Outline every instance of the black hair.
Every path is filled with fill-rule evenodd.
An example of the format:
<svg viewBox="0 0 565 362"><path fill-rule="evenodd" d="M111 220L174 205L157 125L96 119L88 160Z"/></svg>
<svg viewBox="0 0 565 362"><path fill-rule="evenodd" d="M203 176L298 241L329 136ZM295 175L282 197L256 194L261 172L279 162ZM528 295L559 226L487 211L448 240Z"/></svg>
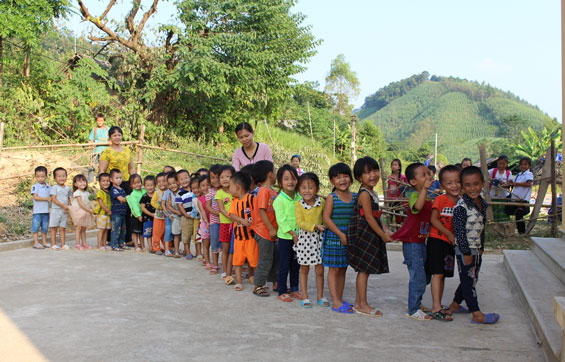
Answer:
<svg viewBox="0 0 565 362"><path fill-rule="evenodd" d="M415 171L420 167L427 167L422 163L412 163L406 168L405 173L408 183L409 182L415 178Z"/></svg>
<svg viewBox="0 0 565 362"><path fill-rule="evenodd" d="M46 167L44 166L37 166L34 170L34 174L39 173L37 172L41 172L45 173L46 177L48 172Z"/></svg>
<svg viewBox="0 0 565 362"><path fill-rule="evenodd" d="M453 165L446 165L441 169L439 173L438 178L441 184L444 174L450 172L455 172L459 173L461 170L457 166Z"/></svg>
<svg viewBox="0 0 565 362"><path fill-rule="evenodd" d="M156 180L155 176L151 175L146 176L143 180L143 184L145 185L145 183L149 181L153 182L154 186L156 184Z"/></svg>
<svg viewBox="0 0 565 362"><path fill-rule="evenodd" d="M61 167L58 167L53 170L53 177L56 177L57 172L60 171L64 171L66 176L68 174L66 170L67 169L65 169Z"/></svg>
<svg viewBox="0 0 565 362"><path fill-rule="evenodd" d="M231 176L231 181L240 186L241 186L244 191L247 192L249 191L251 184L251 177L245 172L240 171L235 173Z"/></svg>
<svg viewBox="0 0 565 362"><path fill-rule="evenodd" d="M177 175L181 173L185 173L189 175L190 178L190 174L189 171L185 169L182 169L176 172Z"/></svg>
<svg viewBox="0 0 565 362"><path fill-rule="evenodd" d="M509 159L507 155L502 154L502 155L499 156L497 160L497 162L501 160L505 160L508 164L509 163Z"/></svg>
<svg viewBox="0 0 565 362"><path fill-rule="evenodd" d="M463 178L467 176L475 175L479 175L482 181L484 181L484 177L480 168L475 166L470 166L463 169L460 174L460 180L462 184L463 182Z"/></svg>
<svg viewBox="0 0 565 362"><path fill-rule="evenodd" d="M110 174L105 172L104 173L100 173L98 176L98 181L100 181L102 177L106 177L110 178Z"/></svg>
<svg viewBox="0 0 565 362"><path fill-rule="evenodd" d="M353 182L353 178L352 173L350 167L346 164L341 162L331 166L328 172L328 176L330 180L336 177L341 174L343 174L349 177L351 181L352 182Z"/></svg>
<svg viewBox="0 0 565 362"><path fill-rule="evenodd" d="M203 172L207 174L209 171L209 170L205 168L201 168L199 169L194 173L197 174L200 178L200 175L201 177Z"/></svg>
<svg viewBox="0 0 565 362"><path fill-rule="evenodd" d="M164 171L165 169L169 168L173 170L174 172L175 170L175 168L173 166L167 165L163 167L163 168L163 172L167 173L172 171Z"/></svg>
<svg viewBox="0 0 565 362"><path fill-rule="evenodd" d="M222 166L223 165L215 164L211 166L210 167L209 172L214 174L219 175L219 171L221 170Z"/></svg>
<svg viewBox="0 0 565 362"><path fill-rule="evenodd" d="M320 185L319 177L314 173L312 172L306 172L299 177L296 188L298 190L303 182L307 180L311 180L319 191Z"/></svg>
<svg viewBox="0 0 565 362"><path fill-rule="evenodd" d="M121 174L122 173L119 169L113 168L115 169L111 169L109 173L111 178L116 174L119 173Z"/></svg>
<svg viewBox="0 0 565 362"><path fill-rule="evenodd" d="M290 172L293 177L297 180L298 180L298 175L296 169L292 166L288 164L285 164L279 168L277 172L276 179L277 177L277 183L280 189L282 190L282 182L283 176L286 171Z"/></svg>
<svg viewBox="0 0 565 362"><path fill-rule="evenodd" d="M355 163L353 171L354 176L356 180L360 181L361 178L364 173L367 172L374 170L380 170L379 164L376 160L369 156L365 156L365 157L358 159Z"/></svg>
<svg viewBox="0 0 565 362"><path fill-rule="evenodd" d="M176 181L176 172L172 171L166 173L167 179L167 181L172 178L174 178Z"/></svg>
<svg viewBox="0 0 565 362"><path fill-rule="evenodd" d="M121 128L118 126L111 126L108 132L108 136L111 137L114 133L119 132L123 137L123 132Z"/></svg>
<svg viewBox="0 0 565 362"><path fill-rule="evenodd" d="M463 158L460 164L462 165L464 162L469 161L471 164L472 166L472 160L470 158L466 157L464 158Z"/></svg>
<svg viewBox="0 0 565 362"><path fill-rule="evenodd" d="M435 175L437 171L437 170L435 166L431 165L430 166L429 164L428 169L434 173Z"/></svg>
<svg viewBox="0 0 565 362"><path fill-rule="evenodd" d="M163 172L161 172L157 174L155 178L156 180L161 177L167 177L167 173Z"/></svg>
<svg viewBox="0 0 565 362"><path fill-rule="evenodd" d="M192 177L190 183L191 187L194 183L198 183L199 184L200 182L200 178L198 177L194 177L193 179Z"/></svg>
<svg viewBox="0 0 565 362"><path fill-rule="evenodd" d="M520 159L519 164L520 164L524 161L526 161L529 165L531 168L531 164L532 162L530 157L525 156Z"/></svg>
<svg viewBox="0 0 565 362"><path fill-rule="evenodd" d="M138 174L131 174L129 180L130 188L131 186L133 190L133 183L135 179L139 178L140 181L142 181L142 177Z"/></svg>
<svg viewBox="0 0 565 362"><path fill-rule="evenodd" d="M97 115L96 113L95 120L99 118L101 118L105 119L105 118L104 114L100 113L98 113Z"/></svg>
<svg viewBox="0 0 565 362"><path fill-rule="evenodd" d="M391 161L391 165L392 167L392 163L396 162L397 164L398 162L399 168L398 173L399 171L399 176L402 175L402 163L400 159L396 158Z"/></svg>
<svg viewBox="0 0 565 362"><path fill-rule="evenodd" d="M240 171L243 172L247 173L250 177L251 175L254 164L248 164L240 168Z"/></svg>
<svg viewBox="0 0 565 362"><path fill-rule="evenodd" d="M234 167L231 165L223 165L220 169L218 173L218 177L219 176L225 171L230 171L232 175L236 172Z"/></svg>
<svg viewBox="0 0 565 362"><path fill-rule="evenodd" d="M82 180L86 182L85 191L88 187L88 182L86 178L83 174L78 174L73 177L72 186L72 188L73 192L77 190L78 189L75 185L76 182L80 180Z"/></svg>
<svg viewBox="0 0 565 362"><path fill-rule="evenodd" d="M209 175L207 174L205 174L199 177L198 178L199 183L202 183L204 181L208 181L209 183Z"/></svg>
<svg viewBox="0 0 565 362"><path fill-rule="evenodd" d="M251 133L254 133L252 126L249 123L245 122L240 122L235 128L235 132L237 136L237 133L243 130L245 130Z"/></svg>
<svg viewBox="0 0 565 362"><path fill-rule="evenodd" d="M251 175L256 184L260 184L265 182L267 178L268 172L274 172L274 164L270 161L262 160L255 163L251 171Z"/></svg>

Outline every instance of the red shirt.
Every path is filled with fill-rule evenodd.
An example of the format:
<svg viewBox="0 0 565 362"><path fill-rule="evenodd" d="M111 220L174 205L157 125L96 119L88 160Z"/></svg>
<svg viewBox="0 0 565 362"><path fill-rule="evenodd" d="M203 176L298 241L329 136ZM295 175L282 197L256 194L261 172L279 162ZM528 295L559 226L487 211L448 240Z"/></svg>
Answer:
<svg viewBox="0 0 565 362"><path fill-rule="evenodd" d="M434 202L432 209L437 209L439 212L439 219L442 225L447 229L453 233L453 209L457 202L452 202L446 193L437 197ZM445 241L451 244L447 236L442 233L436 228L432 224L430 231L430 237L431 237Z"/></svg>
<svg viewBox="0 0 565 362"><path fill-rule="evenodd" d="M277 196L277 193L273 190L269 188L265 187L260 187L257 195L256 202L256 206L253 211L252 215L253 221L253 228L254 232L264 239L276 241L276 236L272 240L268 229L261 218L259 214L259 209L265 209L267 213L268 218L275 229L279 226L277 225L275 212L273 206L273 202Z"/></svg>
<svg viewBox="0 0 565 362"><path fill-rule="evenodd" d="M398 240L403 242L418 243L425 243L430 227L430 220L432 208L432 203L430 200L426 200L423 208L419 212L415 213L413 211L413 207L418 198L418 192L413 192L410 197L408 213L407 218L399 230L392 235L393 240Z"/></svg>

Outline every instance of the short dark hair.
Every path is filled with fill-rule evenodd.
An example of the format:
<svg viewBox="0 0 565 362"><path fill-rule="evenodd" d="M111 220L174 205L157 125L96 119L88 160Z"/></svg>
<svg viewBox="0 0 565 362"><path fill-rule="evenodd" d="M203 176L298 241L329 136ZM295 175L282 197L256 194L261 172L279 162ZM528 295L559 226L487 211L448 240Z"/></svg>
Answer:
<svg viewBox="0 0 565 362"><path fill-rule="evenodd" d="M97 115L96 113L95 120L99 118L101 118L105 119L105 118L104 114L100 113L98 113Z"/></svg>
<svg viewBox="0 0 565 362"><path fill-rule="evenodd" d="M205 174L199 177L198 178L199 183L202 183L204 181L209 181L209 175L207 174Z"/></svg>
<svg viewBox="0 0 565 362"><path fill-rule="evenodd" d="M200 182L200 178L198 177L193 177L192 179L191 177L190 183L191 187L194 183L198 183L199 184Z"/></svg>
<svg viewBox="0 0 565 362"><path fill-rule="evenodd" d="M163 172L161 172L157 174L155 179L157 180L158 178L163 177L167 177L167 173Z"/></svg>
<svg viewBox="0 0 565 362"><path fill-rule="evenodd" d="M457 173L461 172L460 168L454 165L446 165L441 169L439 173L438 178L440 182L441 183L445 174L445 173L452 172L457 172Z"/></svg>
<svg viewBox="0 0 565 362"><path fill-rule="evenodd" d="M169 168L173 170L174 172L175 170L175 168L173 166L167 165L163 167L163 168L163 172L167 173L171 171L164 171L165 169Z"/></svg>
<svg viewBox="0 0 565 362"><path fill-rule="evenodd" d="M435 175L437 171L437 170L435 166L431 165L430 166L429 164L428 169L434 173Z"/></svg>
<svg viewBox="0 0 565 362"><path fill-rule="evenodd" d="M139 178L140 181L142 181L142 177L138 174L132 174L131 176L130 174L129 182L130 186L132 186L134 181L135 181L135 179Z"/></svg>
<svg viewBox="0 0 565 362"><path fill-rule="evenodd" d="M501 160L505 160L508 164L509 160L509 159L507 155L502 154L502 155L499 156L497 160L497 162Z"/></svg>
<svg viewBox="0 0 565 362"><path fill-rule="evenodd" d="M466 157L462 159L461 164L462 164L467 161L471 162L472 165L472 160L470 158Z"/></svg>
<svg viewBox="0 0 565 362"><path fill-rule="evenodd" d="M186 173L189 177L190 180L191 178L191 176L187 169L182 169L176 172L176 177L178 181L178 178L179 174L184 173Z"/></svg>
<svg viewBox="0 0 565 362"><path fill-rule="evenodd" d="M67 169L65 169L61 167L58 167L53 170L53 177L56 177L57 172L60 171L64 171L66 176L68 174L66 170Z"/></svg>
<svg viewBox="0 0 565 362"><path fill-rule="evenodd" d="M222 167L223 166L219 164L215 164L211 166L210 167L209 172L214 174L219 175L219 171L220 171Z"/></svg>
<svg viewBox="0 0 565 362"><path fill-rule="evenodd" d="M47 168L44 166L37 166L34 170L34 174L37 174L39 172L43 172L47 177L48 170L47 172Z"/></svg>
<svg viewBox="0 0 565 362"><path fill-rule="evenodd" d="M174 178L176 181L176 172L172 171L171 171L167 173L166 172L167 177L167 181L172 178Z"/></svg>
<svg viewBox="0 0 565 362"><path fill-rule="evenodd" d="M364 173L367 172L374 170L380 170L380 168L378 162L371 157L369 156L365 156L365 157L358 159L355 163L353 171L354 176L356 180L360 181L361 178Z"/></svg>
<svg viewBox="0 0 565 362"><path fill-rule="evenodd" d="M523 161L526 161L531 167L532 162L530 157L525 156L521 158L519 162L520 165Z"/></svg>
<svg viewBox="0 0 565 362"><path fill-rule="evenodd" d="M270 161L266 160L262 160L255 163L251 171L251 175L255 183L259 184L265 182L267 178L268 173L270 172L274 172L274 164Z"/></svg>
<svg viewBox="0 0 565 362"><path fill-rule="evenodd" d="M420 167L426 167L423 163L419 163L417 162L411 164L406 168L405 175L407 179L408 183L409 182L414 179L415 179L415 171Z"/></svg>
<svg viewBox="0 0 565 362"><path fill-rule="evenodd" d="M251 133L254 133L252 126L248 123L246 122L242 122L237 125L236 124L235 130L236 136L237 134L237 133L243 130L245 130Z"/></svg>
<svg viewBox="0 0 565 362"><path fill-rule="evenodd" d="M143 182L144 184L149 181L153 182L154 186L156 184L156 180L155 176L151 175L146 176L143 180Z"/></svg>
<svg viewBox="0 0 565 362"><path fill-rule="evenodd" d="M111 126L108 132L108 136L112 136L114 133L119 132L123 137L123 132L121 128L118 126Z"/></svg>
<svg viewBox="0 0 565 362"><path fill-rule="evenodd" d="M254 164L248 164L240 168L240 171L243 172L247 173L251 178L252 174L252 171Z"/></svg>
<svg viewBox="0 0 565 362"><path fill-rule="evenodd" d="M279 187L282 191L282 180L283 176L286 171L290 172L293 177L297 180L298 180L298 175L296 169L292 166L288 164L285 164L278 169L276 179L277 177L277 183Z"/></svg>
<svg viewBox="0 0 565 362"><path fill-rule="evenodd" d="M346 164L342 162L341 162L331 166L328 172L328 176L330 180L336 177L341 174L347 175L350 179L353 183L353 178L352 173L350 167Z"/></svg>
<svg viewBox="0 0 565 362"><path fill-rule="evenodd" d="M194 173L197 174L199 177L202 176L202 172L206 173L206 174L210 171L206 168L201 168L199 169Z"/></svg>
<svg viewBox="0 0 565 362"><path fill-rule="evenodd" d="M232 175L235 173L235 168L231 165L223 165L220 169L218 173L218 176L222 174L222 173L226 171L230 171Z"/></svg>
<svg viewBox="0 0 565 362"><path fill-rule="evenodd" d="M467 176L475 175L475 174L480 176L481 180L484 181L484 177L480 168L475 166L470 166L463 169L460 174L460 179L461 183L463 182L463 178Z"/></svg>
<svg viewBox="0 0 565 362"><path fill-rule="evenodd" d="M457 163L454 165L460 169L462 168L462 163Z"/></svg>
<svg viewBox="0 0 565 362"><path fill-rule="evenodd" d="M101 177L106 177L110 178L110 174L109 174L105 172L104 173L100 173L98 176L98 181L99 181L103 178Z"/></svg>
<svg viewBox="0 0 565 362"><path fill-rule="evenodd" d="M320 186L320 183L319 178L315 173L311 172L306 172L299 177L298 182L296 188L299 189L301 184L307 180L311 180L315 185L318 190Z"/></svg>
<svg viewBox="0 0 565 362"><path fill-rule="evenodd" d="M235 173L231 176L231 181L238 185L242 187L242 189L246 192L248 192L251 185L251 177L245 172L240 171Z"/></svg>
<svg viewBox="0 0 565 362"><path fill-rule="evenodd" d="M120 173L120 174L122 173L119 169L113 168L115 169L111 169L109 173L111 178L114 177L115 174Z"/></svg>

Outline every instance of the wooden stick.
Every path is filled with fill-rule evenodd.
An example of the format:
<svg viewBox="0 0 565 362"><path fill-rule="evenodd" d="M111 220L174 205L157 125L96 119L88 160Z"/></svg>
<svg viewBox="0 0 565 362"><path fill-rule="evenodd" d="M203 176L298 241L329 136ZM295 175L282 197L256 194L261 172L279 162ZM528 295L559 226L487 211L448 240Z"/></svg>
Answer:
<svg viewBox="0 0 565 362"><path fill-rule="evenodd" d="M273 144L274 146L274 142L271 134L269 128L268 124L266 119L264 119L264 122L266 126L266 129L270 138L272 146Z"/></svg>
<svg viewBox="0 0 565 362"><path fill-rule="evenodd" d="M229 162L230 160L223 158L216 157L204 155L183 151L168 149L163 147L149 146L151 145L142 144L144 145L139 145L139 147L144 148L159 150L176 153L185 154L195 156L199 158L207 158L212 159Z"/></svg>
<svg viewBox="0 0 565 362"><path fill-rule="evenodd" d="M4 128L5 124L6 123L2 122L0 124L0 155L2 151L3 142L4 130Z"/></svg>
<svg viewBox="0 0 565 362"><path fill-rule="evenodd" d="M137 174L141 174L143 152L142 145L143 147L145 129L145 125L142 125L140 133L139 140L137 146L138 155L137 156L137 165L136 170Z"/></svg>
<svg viewBox="0 0 565 362"><path fill-rule="evenodd" d="M108 146L108 143L104 142L105 143L93 143L71 144L64 144L44 145L22 146L7 147L3 149L5 150L28 149L56 148L67 147L67 148L78 147L104 146ZM125 141L120 143L123 145L128 145L137 144L139 141Z"/></svg>
<svg viewBox="0 0 565 362"><path fill-rule="evenodd" d="M492 201L487 203L490 205L494 205L513 206L524 206L532 208L536 205L532 204L523 202L516 202L496 201ZM553 206L550 204L541 204L541 207L546 207L548 208Z"/></svg>
<svg viewBox="0 0 565 362"><path fill-rule="evenodd" d="M543 200L547 191L549 184L547 180L542 180L539 186L538 193L534 207L531 214L534 218L530 218L526 228L526 234L529 234L535 225L537 217L539 213L542 206ZM547 176L551 177L551 173L550 166L551 168L551 163L547 161L551 156L551 149L548 149L546 154L546 162L544 164L542 171L542 177L546 178Z"/></svg>
<svg viewBox="0 0 565 362"><path fill-rule="evenodd" d="M479 147L480 158L481 170L482 171L484 180L489 180L488 171L488 166L486 154L486 147L483 143ZM492 201L490 196L489 183L484 181L483 194L487 202L489 205ZM487 209L487 219L490 221L494 221L494 215L493 210L490 205Z"/></svg>
<svg viewBox="0 0 565 362"><path fill-rule="evenodd" d="M552 199L551 203L552 213L556 216L557 206L557 201L556 178L556 173L555 162L556 156L555 141L552 137L551 141L551 145L550 152L551 156L550 160L551 174L551 191ZM553 237L557 237L558 229L557 230L558 221L557 217L553 217L551 221L551 233Z"/></svg>
<svg viewBox="0 0 565 362"><path fill-rule="evenodd" d="M30 173L20 174L15 176L11 176L2 178L0 178L0 181L17 178L20 178L30 176L32 176L36 173L32 172ZM67 170L72 169L88 168L90 166L86 165L84 166L80 166L68 167L66 168Z"/></svg>

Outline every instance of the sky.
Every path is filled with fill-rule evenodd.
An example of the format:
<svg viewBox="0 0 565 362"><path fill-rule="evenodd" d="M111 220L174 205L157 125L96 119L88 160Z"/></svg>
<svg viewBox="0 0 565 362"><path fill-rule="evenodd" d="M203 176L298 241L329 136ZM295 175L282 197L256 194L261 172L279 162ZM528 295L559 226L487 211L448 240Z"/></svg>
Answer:
<svg viewBox="0 0 565 362"><path fill-rule="evenodd" d="M351 101L357 109L362 105L365 98L386 85L426 70L432 75L451 76L482 82L513 93L561 121L561 53L560 0L531 1L519 0L477 0L473 1L435 0L298 0L294 10L307 16L303 25L309 25L314 36L322 41L315 56L306 64L307 70L295 77L300 81L318 81L323 89L331 61L339 54L343 54L360 81L360 95ZM172 1L162 1L149 25L154 28L160 23L169 23L176 11ZM119 0L110 13L111 18L122 19L132 3L128 0ZM107 0L83 0L94 16L100 15L107 4ZM77 17L69 19L67 26L72 30L76 23L77 33L88 33L87 25ZM142 5L149 6L152 1L142 0Z"/></svg>

